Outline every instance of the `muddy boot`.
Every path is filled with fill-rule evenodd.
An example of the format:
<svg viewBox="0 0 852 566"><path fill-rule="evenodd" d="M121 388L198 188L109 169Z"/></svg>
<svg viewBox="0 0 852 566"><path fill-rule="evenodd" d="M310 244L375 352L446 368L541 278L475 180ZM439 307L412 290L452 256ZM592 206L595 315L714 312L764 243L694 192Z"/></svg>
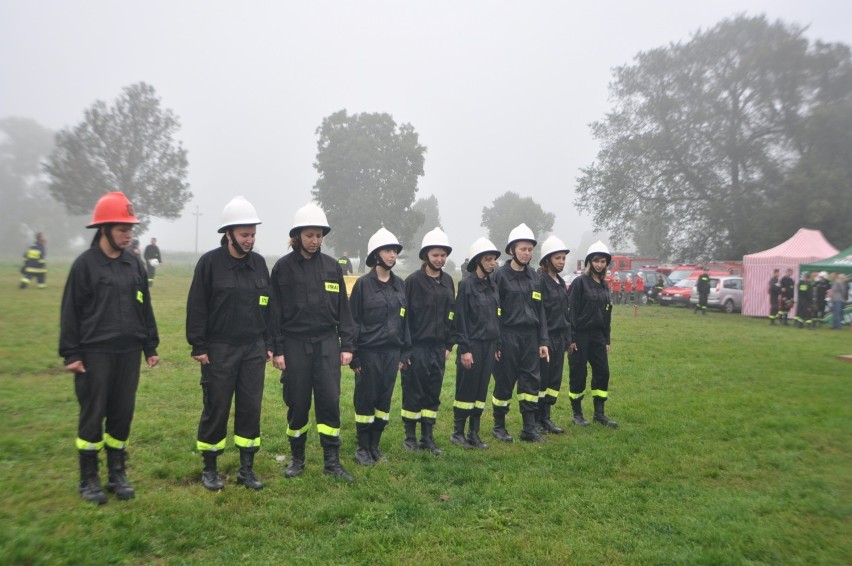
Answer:
<svg viewBox="0 0 852 566"><path fill-rule="evenodd" d="M573 412L572 424L579 426L587 427L590 423L585 419L582 410L582 396L581 398L571 399L572 412Z"/></svg>
<svg viewBox="0 0 852 566"><path fill-rule="evenodd" d="M376 463L387 461L379 447L384 428L385 423L383 420L380 427L374 423L370 431L370 452L373 458Z"/></svg>
<svg viewBox="0 0 852 566"><path fill-rule="evenodd" d="M522 415L523 427L519 436L521 441L530 442L541 442L546 441L544 437L537 432L535 424L536 412L523 412Z"/></svg>
<svg viewBox="0 0 852 566"><path fill-rule="evenodd" d="M420 449L429 451L436 456L440 456L445 453L435 445L433 434L434 423L423 421L421 421L421 438L419 444Z"/></svg>
<svg viewBox="0 0 852 566"><path fill-rule="evenodd" d="M350 482L354 482L355 481L354 477L347 472L342 466L339 459L339 446L328 446L323 447L324 457L324 468L323 473Z"/></svg>
<svg viewBox="0 0 852 566"><path fill-rule="evenodd" d="M286 478L292 478L301 474L305 467L305 439L298 439L290 442L291 450L291 460L286 469L284 474Z"/></svg>
<svg viewBox="0 0 852 566"><path fill-rule="evenodd" d="M126 478L125 465L126 457L126 453L124 449L117 449L107 448L108 477L107 490L112 493L114 493L119 500L127 500L135 497L135 491L129 484Z"/></svg>
<svg viewBox="0 0 852 566"><path fill-rule="evenodd" d="M357 447L355 453L355 460L359 465L366 466L372 466L376 464L376 462L372 455L370 448L370 436L371 434L369 428L370 424L359 424L356 426L358 427L357 436Z"/></svg>
<svg viewBox="0 0 852 566"><path fill-rule="evenodd" d="M505 414L498 414L494 413L494 426L492 434L495 438L504 442L512 442L513 439L506 429L505 424Z"/></svg>
<svg viewBox="0 0 852 566"><path fill-rule="evenodd" d="M454 409L454 430L450 437L451 443L468 449L470 446L464 432L467 416L466 412L459 409Z"/></svg>
<svg viewBox="0 0 852 566"><path fill-rule="evenodd" d="M98 452L93 450L79 450L80 475L79 492L84 500L102 505L107 502L107 498L101 486L98 471L99 465L98 456Z"/></svg>
<svg viewBox="0 0 852 566"><path fill-rule="evenodd" d="M217 458L220 452L208 451L202 451L204 466L202 474L202 484L207 490L217 491L221 490L225 487L223 482L218 474L217 467Z"/></svg>
<svg viewBox="0 0 852 566"><path fill-rule="evenodd" d="M556 434L560 434L564 433L564 429L556 425L551 419L551 415L552 405L548 404L542 404L542 411L543 417L541 423L546 432Z"/></svg>
<svg viewBox="0 0 852 566"><path fill-rule="evenodd" d="M474 448L487 449L488 445L482 441L479 435L481 414L471 414L469 418L469 431L467 437L468 444Z"/></svg>
<svg viewBox="0 0 852 566"><path fill-rule="evenodd" d="M416 429L417 421L413 420L404 420L405 438L403 444L403 448L410 451L419 451L420 449L416 437Z"/></svg>
<svg viewBox="0 0 852 566"><path fill-rule="evenodd" d="M607 417L604 412L605 399L601 397L593 397L594 409L593 421L608 427L615 428L619 426L617 422Z"/></svg>
<svg viewBox="0 0 852 566"><path fill-rule="evenodd" d="M257 450L252 450L240 449L240 467L237 474L237 483L244 485L248 488L255 490L260 490L263 488L263 484L258 480L253 471L254 456Z"/></svg>

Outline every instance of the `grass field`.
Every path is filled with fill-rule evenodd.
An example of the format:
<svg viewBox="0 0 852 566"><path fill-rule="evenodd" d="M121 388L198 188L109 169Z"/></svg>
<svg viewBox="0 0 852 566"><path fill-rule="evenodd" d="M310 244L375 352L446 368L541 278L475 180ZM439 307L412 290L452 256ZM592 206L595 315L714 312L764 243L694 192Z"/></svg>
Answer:
<svg viewBox="0 0 852 566"><path fill-rule="evenodd" d="M17 264L0 264L0 515L0 564L300 563L382 564L850 564L852 554L852 364L835 359L838 354L852 354L852 332L771 327L766 321L716 313L701 318L682 308L642 307L635 318L632 307L615 307L609 415L621 423L619 430L574 428L544 444L499 444L490 437L490 410L483 419L488 451L466 451L449 444L455 365L448 364L436 437L445 457L403 452L398 388L385 443L388 462L366 470L351 461L355 446L351 372L344 370L342 403L344 463L358 482L346 485L323 475L317 435L310 433L306 473L292 481L282 477L288 455L285 414L276 372L268 368L262 420L263 446L255 467L266 488L256 493L234 484L239 455L231 445L219 461L228 483L223 493L209 493L200 486L201 457L193 451L201 402L199 373L184 338L184 304L192 268L165 265L152 292L161 335L160 366L142 372L130 449L129 474L138 498L99 507L81 501L76 490L78 475L74 444L77 407L71 376L64 373L57 350L58 307L66 270L52 263L48 290L17 290ZM565 394L554 410L555 422L568 426L571 411ZM510 433L519 433L520 420L515 403L509 418Z"/></svg>

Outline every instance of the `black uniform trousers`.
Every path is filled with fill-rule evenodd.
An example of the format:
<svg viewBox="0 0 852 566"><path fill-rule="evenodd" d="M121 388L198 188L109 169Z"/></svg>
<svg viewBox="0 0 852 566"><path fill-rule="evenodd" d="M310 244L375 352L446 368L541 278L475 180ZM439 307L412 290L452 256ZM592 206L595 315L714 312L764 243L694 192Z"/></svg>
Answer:
<svg viewBox="0 0 852 566"><path fill-rule="evenodd" d="M434 424L437 418L437 414L440 404L440 395L444 377L446 358L446 348L444 344L427 343L413 344L410 368L401 373L402 391L402 415L403 421L419 421Z"/></svg>
<svg viewBox="0 0 852 566"><path fill-rule="evenodd" d="M522 331L503 329L501 336L502 346L500 359L495 365L494 374L495 382L492 401L494 414L503 415L508 413L513 391L517 383L517 393L519 401L520 413L533 412L537 410L540 385L540 365L538 352L539 344L538 332L534 329Z"/></svg>
<svg viewBox="0 0 852 566"><path fill-rule="evenodd" d="M104 353L84 352L82 358L86 372L75 374L75 391L80 407L78 426L78 437L76 443L78 450L100 450L105 443L110 448L123 449L127 443L134 414L136 394L140 377L141 349L125 353Z"/></svg>
<svg viewBox="0 0 852 566"><path fill-rule="evenodd" d="M203 396L203 409L198 428L197 445L198 451L222 451L225 447L232 398L235 402L234 443L239 448L254 452L260 448L260 421L267 355L266 345L262 338L252 343L243 345L210 342L207 352L209 363L201 366L201 384Z"/></svg>
<svg viewBox="0 0 852 566"><path fill-rule="evenodd" d="M698 308L705 310L707 309L707 304L708 300L709 292L705 293L699 292L698 295Z"/></svg>
<svg viewBox="0 0 852 566"><path fill-rule="evenodd" d="M283 343L286 368L281 377L284 402L288 408L287 417L288 425L287 434L293 446L304 445L309 427L309 414L313 397L315 404L315 414L321 446L326 447L340 446L340 388L341 374L339 337L335 334L315 342L308 342L286 337Z"/></svg>
<svg viewBox="0 0 852 566"><path fill-rule="evenodd" d="M361 364L360 371L355 374L355 385L353 399L356 417L356 427L358 431L374 430L383 431L388 421L392 397L399 369L400 355L400 350L382 351L370 351L362 350L357 353Z"/></svg>
<svg viewBox="0 0 852 566"><path fill-rule="evenodd" d="M770 311L769 318L774 319L778 316L779 310L779 293L770 293Z"/></svg>
<svg viewBox="0 0 852 566"><path fill-rule="evenodd" d="M465 369L461 363L461 355L457 354L456 365L456 389L454 405L454 412L459 410L463 414L479 415L483 412L486 402L487 393L491 376L495 363L496 340L471 340L470 345L470 352L473 356L473 364L470 369Z"/></svg>
<svg viewBox="0 0 852 566"><path fill-rule="evenodd" d="M566 335L558 336L550 335L549 362L544 358L540 358L540 367L541 381L539 397L539 403L553 405L556 403L561 387L564 368L565 354L568 344L568 339Z"/></svg>
<svg viewBox="0 0 852 566"><path fill-rule="evenodd" d="M582 398L585 390L588 370L587 365L591 365L592 370L591 392L593 396L607 398L609 379L610 375L606 347L606 338L603 330L574 331L574 342L578 348L569 357L569 396L573 399Z"/></svg>

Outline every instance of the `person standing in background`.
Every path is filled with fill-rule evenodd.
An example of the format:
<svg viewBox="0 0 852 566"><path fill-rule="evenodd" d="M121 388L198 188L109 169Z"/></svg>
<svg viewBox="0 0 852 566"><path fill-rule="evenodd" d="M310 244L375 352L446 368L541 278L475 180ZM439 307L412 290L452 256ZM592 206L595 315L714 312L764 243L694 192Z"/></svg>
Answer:
<svg viewBox="0 0 852 566"><path fill-rule="evenodd" d="M831 290L832 310L833 320L832 328L836 330L842 329L843 310L848 299L848 286L845 277L842 273L835 273Z"/></svg>
<svg viewBox="0 0 852 566"><path fill-rule="evenodd" d="M37 288L42 289L46 288L46 241L42 233L38 232L35 237L35 242L27 250L23 255L25 261L21 269L22 276L20 281L19 288L24 289L30 285L32 278L35 278L37 282Z"/></svg>
<svg viewBox="0 0 852 566"><path fill-rule="evenodd" d="M124 501L136 496L126 477L125 460L140 374L140 357L144 355L148 368L154 367L159 361L157 350L159 337L143 265L129 250L132 240L133 226L139 223L132 204L122 192L111 192L101 197L94 208L91 223L86 227L97 229L91 246L76 259L70 268L62 299L59 345L59 353L64 359L65 369L74 374L75 391L80 407L76 444L80 465L79 493L84 500L104 504L107 500L99 479L99 451L106 446L108 469L108 490Z"/></svg>
<svg viewBox="0 0 852 566"><path fill-rule="evenodd" d="M775 268L769 282L767 291L769 296L770 308L769 320L771 325L775 325L779 310L779 303L781 291L781 285L779 275L780 273L778 268Z"/></svg>
<svg viewBox="0 0 852 566"><path fill-rule="evenodd" d="M353 268L351 260L350 260L348 251L344 251L342 256L338 260L338 264L340 264L344 275L349 275L353 274Z"/></svg>
<svg viewBox="0 0 852 566"><path fill-rule="evenodd" d="M160 250L157 244L157 238L151 238L150 244L145 248L143 256L147 266L149 286L153 286L155 276L157 267L163 262Z"/></svg>
<svg viewBox="0 0 852 566"><path fill-rule="evenodd" d="M793 273L793 268L788 268L785 273L780 282L781 290L781 302L778 315L783 325L787 325L790 313L793 309L795 305L795 282L792 277Z"/></svg>
<svg viewBox="0 0 852 566"><path fill-rule="evenodd" d="M813 285L816 303L815 320L820 321L826 316L827 297L832 285L826 271L823 271L818 274L817 280Z"/></svg>
<svg viewBox="0 0 852 566"><path fill-rule="evenodd" d="M266 363L272 359L271 344L268 329L269 313L270 277L265 258L252 251L256 240L256 228L261 222L253 205L241 195L233 199L224 207L218 232L223 234L218 248L204 254L197 263L187 300L186 315L186 338L192 348L191 357L200 364L203 408L197 432L196 448L203 458L202 484L207 490L217 491L225 488L217 469L217 459L226 447L227 426L233 400L235 406L234 429L234 443L240 451L240 464L236 482L256 491L264 487L253 471L254 458L261 445L260 422Z"/></svg>

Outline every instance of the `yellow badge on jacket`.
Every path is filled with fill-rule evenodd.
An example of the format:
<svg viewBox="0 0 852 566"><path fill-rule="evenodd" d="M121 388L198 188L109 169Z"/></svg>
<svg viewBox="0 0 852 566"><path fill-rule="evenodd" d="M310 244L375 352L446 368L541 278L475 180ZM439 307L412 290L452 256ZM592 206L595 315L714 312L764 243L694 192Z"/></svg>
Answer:
<svg viewBox="0 0 852 566"><path fill-rule="evenodd" d="M337 283L329 282L325 282L325 290L329 292L339 293L339 284Z"/></svg>
<svg viewBox="0 0 852 566"><path fill-rule="evenodd" d="M533 301L534 300L540 301L541 299L541 293L537 291L533 291L532 294Z"/></svg>
<svg viewBox="0 0 852 566"><path fill-rule="evenodd" d="M268 300L269 300L268 296L259 296L259 305L262 306L267 306L268 304Z"/></svg>
<svg viewBox="0 0 852 566"><path fill-rule="evenodd" d="M136 299L139 303L143 303L144 301L144 296L142 292L137 290Z"/></svg>

